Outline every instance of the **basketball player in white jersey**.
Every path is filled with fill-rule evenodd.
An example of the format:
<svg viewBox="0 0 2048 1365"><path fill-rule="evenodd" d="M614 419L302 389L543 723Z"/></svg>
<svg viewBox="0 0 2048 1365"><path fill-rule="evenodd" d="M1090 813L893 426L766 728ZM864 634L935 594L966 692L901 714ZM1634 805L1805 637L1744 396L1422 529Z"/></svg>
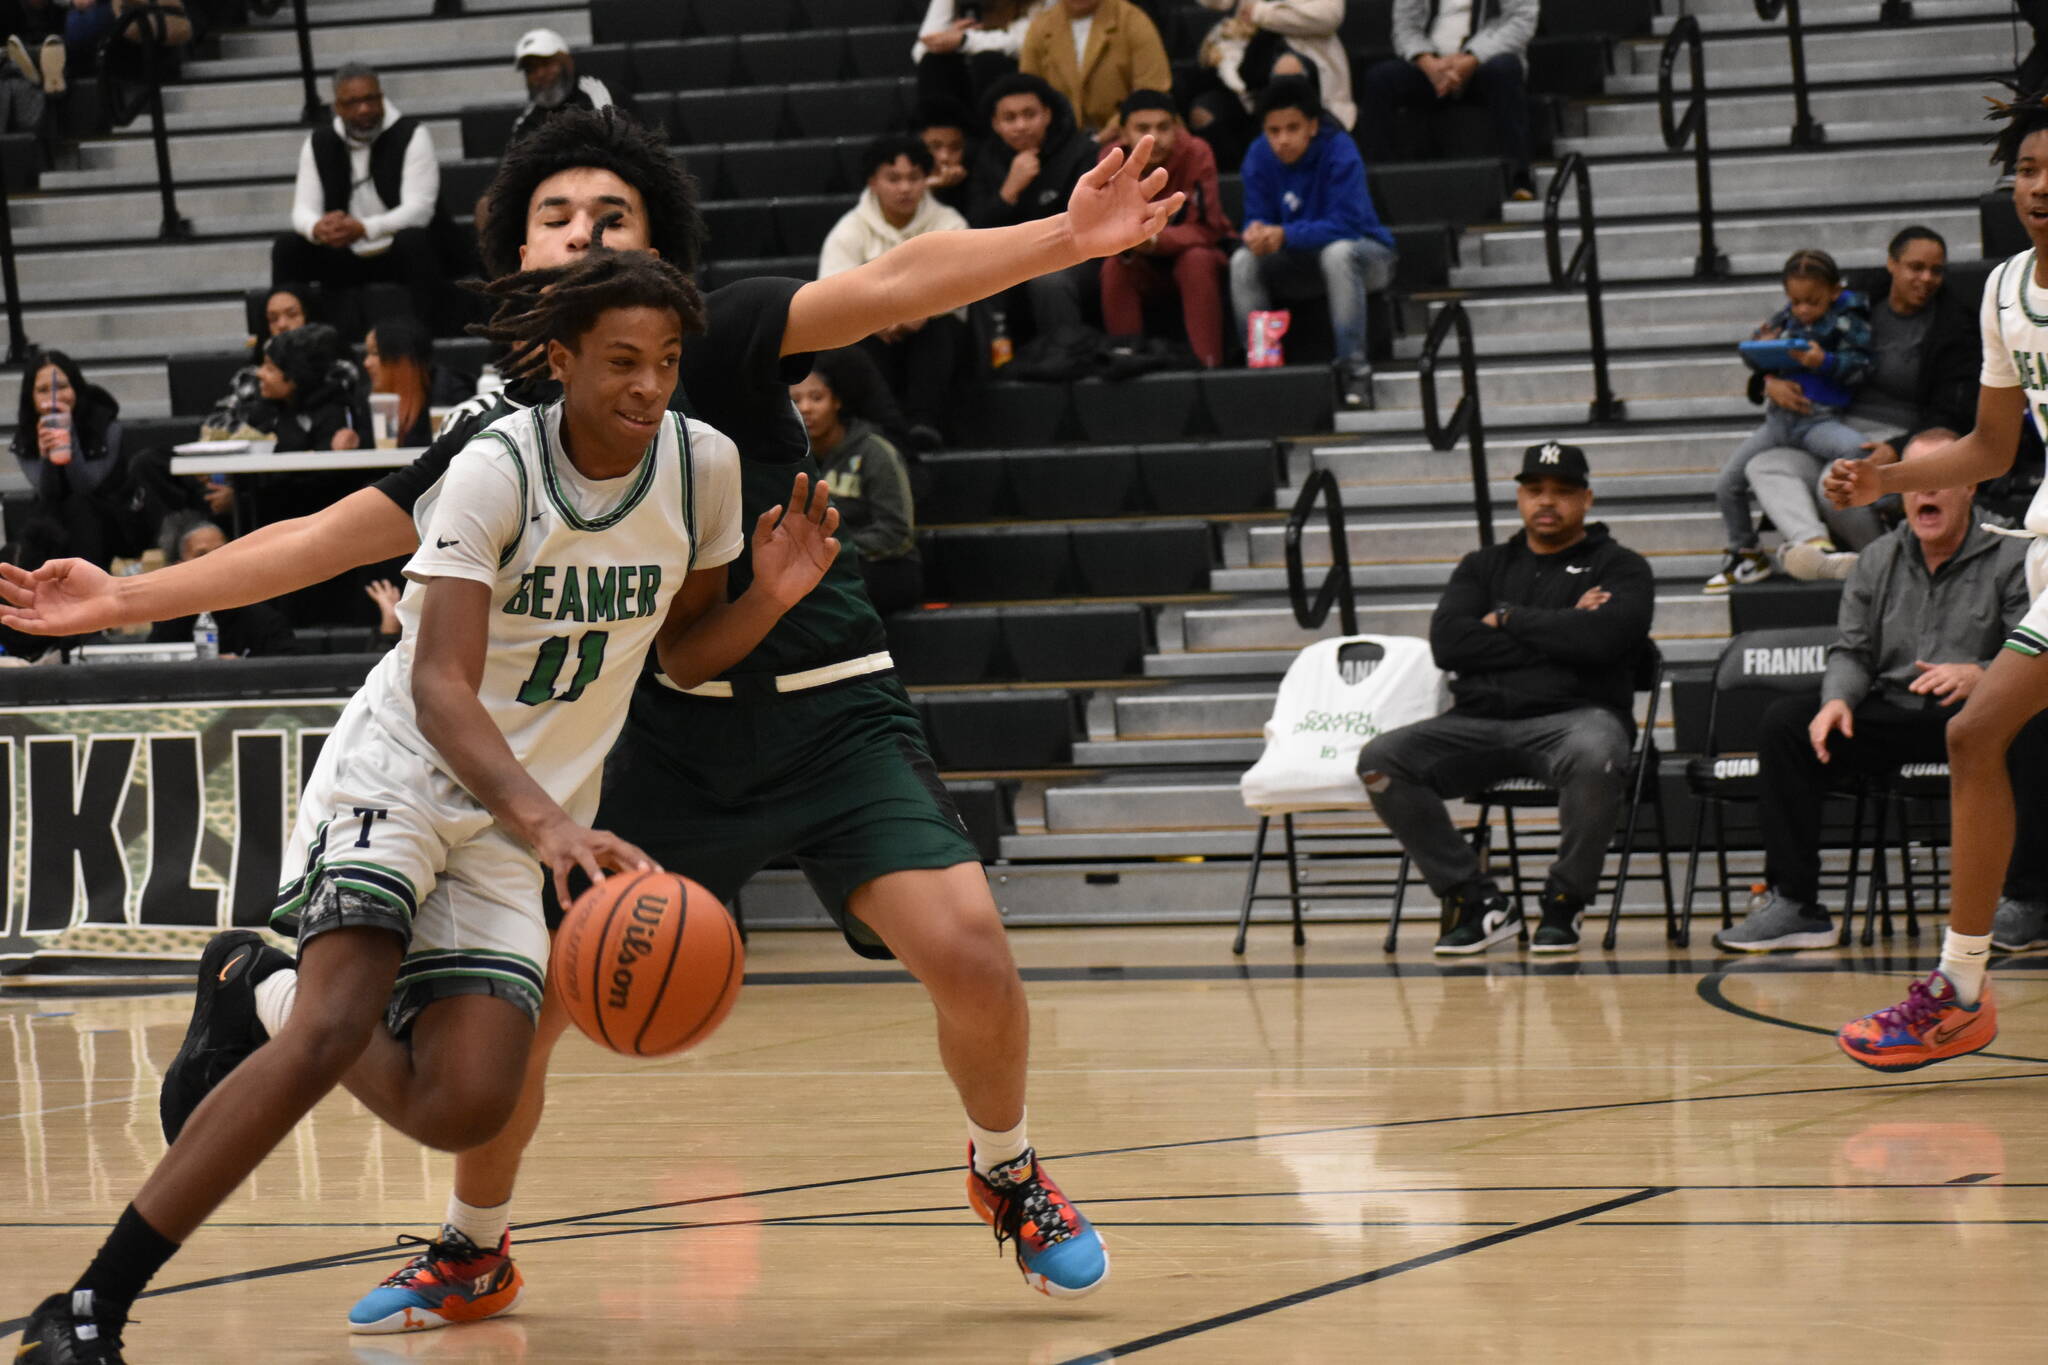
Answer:
<svg viewBox="0 0 2048 1365"><path fill-rule="evenodd" d="M296 999L282 1027L199 1105L77 1285L36 1308L15 1358L22 1365L118 1361L127 1311L150 1278L373 1042L406 1053L406 1131L431 1145L459 1152L493 1136L514 1108L544 987L543 880L565 893L568 872L651 868L637 847L592 828L602 766L650 648L668 677L700 683L740 660L836 558L836 514L799 475L788 507L767 512L753 534L753 587L728 603L723 568L743 547L738 449L711 427L669 414L684 334L704 326L703 300L686 276L646 253L595 252L539 293L527 276L494 287L507 301L489 334L508 346L508 374L553 373L563 399L507 416L476 436L416 508L421 545L408 564L403 639L346 707L303 793L286 865L304 870L280 890L276 921L299 933Z"/></svg>
<svg viewBox="0 0 2048 1365"><path fill-rule="evenodd" d="M2034 538L2026 563L2033 605L1947 728L1953 833L1951 913L1939 965L1925 980L1913 983L1905 1001L1845 1025L1837 1036L1851 1059L1882 1071L1908 1070L1983 1049L1997 1036L1996 1007L1987 971L2001 881L2015 835L2014 802L2004 756L2019 730L2048 703L2048 484L2025 519L2025 534ZM2038 90L1998 109L2004 123L1993 158L2015 175L2014 208L2034 245L2003 263L1988 280L1981 313L1983 359L1977 420L1971 432L1931 457L1881 466L1870 460L1838 461L1828 473L1828 497L1839 506L1865 505L1888 493L1971 485L2004 474L2013 463L2023 423L2031 410L2038 429L2048 436L2048 105ZM2033 946L2001 939L2003 947Z"/></svg>

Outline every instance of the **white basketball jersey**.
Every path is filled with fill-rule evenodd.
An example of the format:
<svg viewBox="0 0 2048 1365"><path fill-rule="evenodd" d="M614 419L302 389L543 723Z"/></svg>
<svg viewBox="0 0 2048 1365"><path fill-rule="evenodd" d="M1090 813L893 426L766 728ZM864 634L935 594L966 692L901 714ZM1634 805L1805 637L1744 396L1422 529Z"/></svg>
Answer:
<svg viewBox="0 0 2048 1365"><path fill-rule="evenodd" d="M511 414L476 435L413 510L422 544L405 571L415 581L400 601L401 643L373 671L359 696L387 730L455 776L419 732L410 685L423 596L417 580L449 576L488 582L491 591L488 645L479 699L523 766L577 820L593 815L602 761L620 730L647 651L688 571L729 561L740 551L738 455L732 443L710 427L669 413L635 472L597 485L579 477L560 443L561 405L549 404Z"/></svg>
<svg viewBox="0 0 2048 1365"><path fill-rule="evenodd" d="M1989 388L2023 388L2036 429L2048 440L2048 291L2035 282L2035 251L2029 248L2004 261L1988 279L1981 307L1983 362L1980 383ZM2048 483L2044 483L2029 509L2025 527L2037 535L2048 535Z"/></svg>

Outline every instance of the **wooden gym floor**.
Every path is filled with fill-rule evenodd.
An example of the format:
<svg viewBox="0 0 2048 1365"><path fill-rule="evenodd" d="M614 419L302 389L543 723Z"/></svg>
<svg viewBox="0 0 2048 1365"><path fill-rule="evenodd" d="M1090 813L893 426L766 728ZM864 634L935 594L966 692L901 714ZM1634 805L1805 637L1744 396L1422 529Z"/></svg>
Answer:
<svg viewBox="0 0 2048 1365"><path fill-rule="evenodd" d="M1033 1135L1058 1178L1104 1230L1115 1272L1095 1297L1063 1304L1030 1293L961 1200L962 1131L917 985L854 960L828 935L757 935L741 1006L706 1047L681 1059L631 1064L575 1038L558 1056L549 1110L517 1205L528 1301L516 1317L411 1337L349 1338L345 1310L398 1259L389 1243L438 1219L449 1165L382 1129L346 1097L328 1101L168 1269L127 1336L133 1361L1103 1361L1131 1356L1164 1362L1866 1360L1900 1354L1986 1362L2042 1359L2048 1246L2048 962L2020 958L2000 966L2000 1051L1897 1077L1849 1065L1826 1034L1841 1020L1895 1000L1934 943L1756 961L1662 952L1649 925L1628 925L1621 953L1539 965L1510 948L1446 967L1430 959L1425 925L1389 960L1370 926L1316 925L1298 956L1279 927L1261 928L1241 971L1223 929L1029 931L1014 936L1035 1003ZM19 1315L75 1274L160 1151L156 1081L184 1029L184 1000L0 997L0 1313Z"/></svg>

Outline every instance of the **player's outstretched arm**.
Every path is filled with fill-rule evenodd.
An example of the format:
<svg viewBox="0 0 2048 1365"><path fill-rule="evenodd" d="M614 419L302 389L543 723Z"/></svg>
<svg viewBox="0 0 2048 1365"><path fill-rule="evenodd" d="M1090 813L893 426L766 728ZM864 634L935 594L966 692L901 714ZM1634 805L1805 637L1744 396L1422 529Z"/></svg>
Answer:
<svg viewBox="0 0 2048 1365"><path fill-rule="evenodd" d="M452 775L550 870L563 905L569 904L567 875L576 866L597 883L607 870L649 870L655 865L642 851L615 836L583 827L571 818L520 763L479 699L488 645L491 585L466 578L436 577L423 581L420 629L413 645L412 693L421 732L446 762Z"/></svg>
<svg viewBox="0 0 2048 1365"><path fill-rule="evenodd" d="M1976 423L1969 433L1930 456L1880 466L1869 460L1835 461L1825 480L1826 496L1837 507L1866 505L1887 494L1973 485L2002 475L2012 466L2028 409L2025 389L1980 387Z"/></svg>
<svg viewBox="0 0 2048 1365"><path fill-rule="evenodd" d="M737 601L726 601L726 566L692 572L677 594L656 639L656 657L664 673L677 686L689 688L710 680L742 660L757 646L783 614L815 586L839 554L841 544L835 536L839 515L822 480L813 486L805 473L796 475L787 507L772 507L758 519L751 542L753 581Z"/></svg>
<svg viewBox="0 0 2048 1365"><path fill-rule="evenodd" d="M805 285L792 297L781 350L786 355L848 346L885 327L920 320L984 299L1035 277L1127 250L1159 233L1186 199L1179 193L1159 200L1168 180L1163 167L1145 176L1139 169L1149 162L1152 140L1147 136L1128 154L1112 152L1080 179L1063 214L1010 227L927 233L896 247L868 264Z"/></svg>
<svg viewBox="0 0 2048 1365"><path fill-rule="evenodd" d="M275 523L231 542L209 555L146 574L115 578L82 559L56 559L31 572L0 564L0 623L30 634L66 636L169 619L266 600L326 580L355 567L410 553L418 544L412 520L388 498L374 489L363 489L310 516Z"/></svg>

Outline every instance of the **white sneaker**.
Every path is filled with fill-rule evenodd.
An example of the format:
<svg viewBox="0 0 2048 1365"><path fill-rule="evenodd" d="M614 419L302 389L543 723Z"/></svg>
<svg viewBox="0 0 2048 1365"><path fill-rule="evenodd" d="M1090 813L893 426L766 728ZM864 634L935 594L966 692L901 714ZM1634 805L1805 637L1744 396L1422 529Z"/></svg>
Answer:
<svg viewBox="0 0 2048 1365"><path fill-rule="evenodd" d="M45 92L51 95L63 94L66 89L66 70L67 50L63 39L54 35L45 39L41 53L42 81Z"/></svg>
<svg viewBox="0 0 2048 1365"><path fill-rule="evenodd" d="M1829 541L1814 540L1784 547L1781 555L1782 567L1789 577L1801 581L1846 580L1858 558L1855 552L1837 551Z"/></svg>
<svg viewBox="0 0 2048 1365"><path fill-rule="evenodd" d="M1726 592L1734 586L1751 584L1766 580L1773 575L1774 569L1769 555L1759 549L1728 551L1723 567L1703 584L1703 591L1710 593Z"/></svg>

